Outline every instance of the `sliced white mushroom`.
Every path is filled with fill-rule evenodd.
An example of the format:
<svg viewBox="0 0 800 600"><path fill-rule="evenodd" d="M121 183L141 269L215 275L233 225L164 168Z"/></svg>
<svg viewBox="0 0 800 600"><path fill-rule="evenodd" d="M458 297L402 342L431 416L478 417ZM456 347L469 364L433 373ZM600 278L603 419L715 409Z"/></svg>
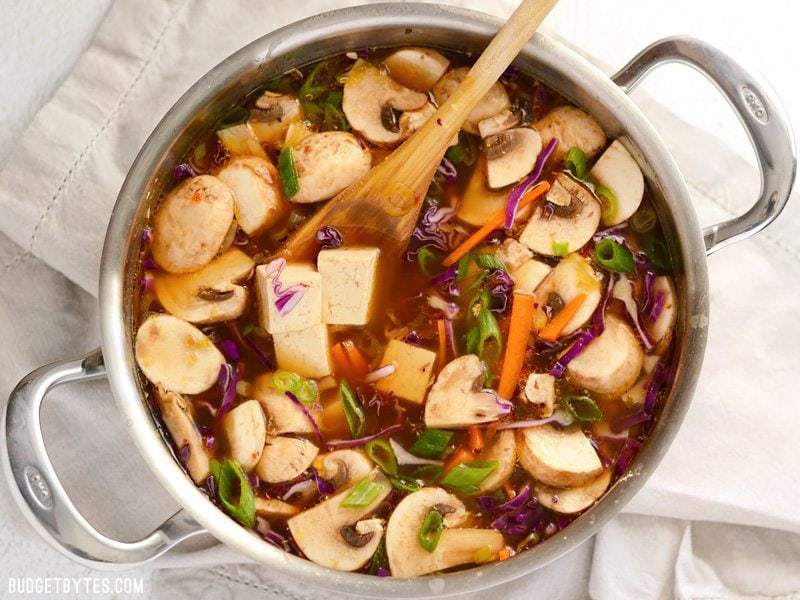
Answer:
<svg viewBox="0 0 800 600"><path fill-rule="evenodd" d="M230 161L217 175L234 193L234 210L237 223L248 236L252 236L272 226L289 211L289 205L283 200L282 187L276 168L266 159L255 157L238 157Z"/></svg>
<svg viewBox="0 0 800 600"><path fill-rule="evenodd" d="M660 358L658 355L644 355L642 372L634 385L628 390L623 393L620 398L626 405L630 407L642 405L645 401L649 385L654 368Z"/></svg>
<svg viewBox="0 0 800 600"><path fill-rule="evenodd" d="M176 447L181 452L183 448L188 448L188 456L185 465L194 482L200 484L206 480L210 472L210 460L201 435L196 425L189 405L181 395L158 387L156 391L156 396L162 419L168 430Z"/></svg>
<svg viewBox="0 0 800 600"><path fill-rule="evenodd" d="M540 203L534 210L531 218L520 236L520 241L539 254L554 256L560 256L580 250L592 237L600 224L601 204L590 190L564 173L559 173L547 194L545 202Z"/></svg>
<svg viewBox="0 0 800 600"><path fill-rule="evenodd" d="M251 471L259 461L265 446L266 438L266 421L261 406L257 400L247 400L237 406L225 415L223 422L223 428L231 457L247 472Z"/></svg>
<svg viewBox="0 0 800 600"><path fill-rule="evenodd" d="M267 155L249 122L226 127L217 131L217 136L227 151L234 156L253 156L267 159Z"/></svg>
<svg viewBox="0 0 800 600"><path fill-rule="evenodd" d="M399 126L401 134L401 139L406 139L425 124L435 113L436 109L434 105L428 102L422 108L415 110L403 112L399 119Z"/></svg>
<svg viewBox="0 0 800 600"><path fill-rule="evenodd" d="M519 115L510 109L504 109L495 115L481 120L477 125L479 133L481 138L486 138L500 133L517 126L520 120Z"/></svg>
<svg viewBox="0 0 800 600"><path fill-rule="evenodd" d="M641 204L644 192L644 179L640 168L628 151L619 140L614 140L597 161L590 171L589 175L592 180L612 191L616 200L604 208L602 221L604 225L611 226L619 224L625 221L634 214Z"/></svg>
<svg viewBox="0 0 800 600"><path fill-rule="evenodd" d="M531 373L528 377L522 395L523 400L529 404L535 411L538 418L546 418L551 416L554 410L555 396L555 378L548 373Z"/></svg>
<svg viewBox="0 0 800 600"><path fill-rule="evenodd" d="M279 144L291 123L297 122L302 119L302 111L297 97L291 94L283 94L267 91L255 101L255 109L251 110L249 124L251 129L260 142L275 145Z"/></svg>
<svg viewBox="0 0 800 600"><path fill-rule="evenodd" d="M301 512L297 507L281 500L256 497L255 504L256 514L270 521L285 520Z"/></svg>
<svg viewBox="0 0 800 600"><path fill-rule="evenodd" d="M426 487L407 496L397 505L389 520L386 531L386 549L392 576L399 578L412 578L462 565L480 562L485 556L494 557L505 546L501 532L492 529L458 528L469 516L462 502L455 496L438 487ZM421 546L419 539L422 523L431 510L437 510L442 516L444 528L434 551L429 552Z"/></svg>
<svg viewBox="0 0 800 600"><path fill-rule="evenodd" d="M580 354L569 363L566 371L567 379L577 387L586 389L599 396L611 398L619 396L634 385L642 368L644 355L638 339L627 324L614 315L607 315L605 319L605 328L602 334L589 343Z"/></svg>
<svg viewBox="0 0 800 600"><path fill-rule="evenodd" d="M600 276L596 274L589 260L578 254L571 254L560 261L536 290L536 295L542 302L547 303L551 294L557 294L565 305L581 294L586 294L586 298L578 310L562 331L561 336L567 336L585 324L592 316L602 296Z"/></svg>
<svg viewBox="0 0 800 600"><path fill-rule="evenodd" d="M376 469L370 475L370 481L377 486L377 495L370 503L362 507L348 507L342 506L351 490L347 489L288 520L288 526L293 538L306 557L316 563L329 568L344 571L353 571L362 567L372 556L380 543L383 533L382 521L378 519L364 519L376 510L393 489L387 479Z"/></svg>
<svg viewBox="0 0 800 600"><path fill-rule="evenodd" d="M352 449L343 449L330 452L320 457L321 473L324 478L331 481L336 489L350 486L366 477L373 470L374 465L363 451Z"/></svg>
<svg viewBox="0 0 800 600"><path fill-rule="evenodd" d="M491 492L501 487L512 476L516 463L516 443L513 431L505 430L497 433L489 445L478 455L477 460L482 461L496 461L498 466L479 484L479 495Z"/></svg>
<svg viewBox="0 0 800 600"><path fill-rule="evenodd" d="M559 140L551 159L557 162L561 161L570 148L578 147L585 153L588 159L593 158L606 144L606 135L595 119L583 111L573 106L565 105L553 109L534 125L541 135L542 144L546 146L553 138Z"/></svg>
<svg viewBox="0 0 800 600"><path fill-rule="evenodd" d="M665 276L657 276L654 281L653 288L654 300L655 302L659 295L663 295L661 312L653 323L646 320L648 332L656 343L664 339L674 326L677 315L677 310L676 295L674 287L669 277Z"/></svg>
<svg viewBox="0 0 800 600"><path fill-rule="evenodd" d="M478 134L478 122L493 116L510 107L510 100L507 92L502 83L496 82L484 96L470 113L463 126L464 131L473 134ZM448 99L464 79L469 71L468 66L448 71L436 84L432 90L437 103L440 107Z"/></svg>
<svg viewBox="0 0 800 600"><path fill-rule="evenodd" d="M206 324L232 320L242 315L247 304L248 294L246 289L236 283L248 278L255 264L251 257L237 249L230 249L197 271L181 275L158 273L154 276L154 289L158 300L167 312L191 323Z"/></svg>
<svg viewBox="0 0 800 600"><path fill-rule="evenodd" d="M573 487L583 485L600 475L602 468L601 462L588 437L577 427L559 430L550 425L546 424L517 431L517 452L521 465L539 482L556 487Z"/></svg>
<svg viewBox="0 0 800 600"><path fill-rule="evenodd" d="M526 261L516 269L512 270L510 274L514 284L514 290L518 292L532 294L552 270L550 266L538 260L531 259Z"/></svg>
<svg viewBox="0 0 800 600"><path fill-rule="evenodd" d="M478 356L471 354L456 358L443 367L428 394L425 409L425 423L428 428L462 428L476 424L494 421L499 417L499 409L494 392L482 390L485 376L484 368Z"/></svg>
<svg viewBox="0 0 800 600"><path fill-rule="evenodd" d="M391 146L401 141L402 136L396 111L404 111L420 109L425 105L428 99L426 94L415 91L399 84L386 73L377 67L364 60L358 60L351 69L344 84L342 107L350 126L373 144Z"/></svg>
<svg viewBox="0 0 800 600"><path fill-rule="evenodd" d="M531 170L541 149L541 141L538 133L532 128L522 127L507 130L484 139L485 152L487 160L487 181L490 188L497 189L513 184L525 177Z"/></svg>
<svg viewBox="0 0 800 600"><path fill-rule="evenodd" d="M274 437L267 437L265 446L256 467L256 472L261 479L269 483L279 483L294 480L311 466L319 451L318 447L307 439L283 436Z"/></svg>
<svg viewBox="0 0 800 600"><path fill-rule="evenodd" d="M338 131L329 131L309 135L301 140L294 149L294 164L298 174L299 190L290 200L297 203L311 203L329 199L359 179L369 171L371 164L371 155L369 149L350 133Z"/></svg>
<svg viewBox="0 0 800 600"><path fill-rule="evenodd" d="M437 51L428 48L412 47L405 47L392 52L388 57L384 59L383 64L388 68L391 78L402 85L420 92L425 92L431 89L436 82L443 76L449 65L449 60Z"/></svg>
<svg viewBox="0 0 800 600"><path fill-rule="evenodd" d="M605 470L600 475L581 486L569 488L558 488L538 483L534 484L534 491L539 504L554 512L562 514L573 514L581 512L595 503L606 491L610 483L611 475L610 470Z"/></svg>
<svg viewBox="0 0 800 600"><path fill-rule="evenodd" d="M487 167L485 155L481 153L472 171L468 182L457 208L457 215L458 219L472 226L479 227L485 224L490 216L505 208L509 192L491 190L487 185ZM524 217L524 211L520 211L518 218Z"/></svg>
<svg viewBox="0 0 800 600"><path fill-rule="evenodd" d="M197 270L211 261L220 250L232 224L234 215L233 207L234 203L232 191L218 178L208 175L201 175L187 179L167 194L158 207L153 222L151 250L155 261L165 270L172 273L185 273Z"/></svg>
<svg viewBox="0 0 800 600"><path fill-rule="evenodd" d="M308 417L304 411L284 393L277 390L272 386L272 373L265 373L256 378L253 384L253 397L259 401L267 416L267 429L270 435L278 435L290 433L303 434L314 434L315 430ZM319 406L315 405L308 409L315 421L319 421L322 410Z"/></svg>
<svg viewBox="0 0 800 600"><path fill-rule="evenodd" d="M174 316L163 314L154 314L147 318L138 329L135 341L135 355L137 363L147 379L157 386L181 394L197 394L205 391L216 383L222 366L226 361L221 353L207 336L194 326Z"/></svg>

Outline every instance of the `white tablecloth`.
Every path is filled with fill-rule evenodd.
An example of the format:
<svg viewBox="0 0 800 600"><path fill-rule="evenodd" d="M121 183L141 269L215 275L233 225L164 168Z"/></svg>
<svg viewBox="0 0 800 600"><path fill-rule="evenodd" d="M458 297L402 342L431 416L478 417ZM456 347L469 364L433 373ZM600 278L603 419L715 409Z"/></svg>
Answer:
<svg viewBox="0 0 800 600"><path fill-rule="evenodd" d="M147 132L188 84L232 50L273 27L342 3L239 2L219 3L118 0L94 41L92 37L110 3L38 1L4 6L0 34L0 170L0 295L0 395L5 396L20 376L39 364L90 349L96 343L95 272L102 231L121 178ZM800 597L800 516L796 515L800 468L794 431L800 412L792 393L800 351L794 296L800 289L800 243L791 233L800 223L797 203L761 238L728 249L710 260L712 314L709 349L699 390L684 427L662 465L635 500L598 537L546 569L503 590L506 597L601 598L713 598ZM675 1L668 8L629 0L609 3L563 0L546 25L607 64L620 65L645 44L665 34L690 32L716 43L733 55L753 60L770 76L795 117L800 119L800 98L791 58L791 3L772 1L736 15L730 3ZM46 413L46 437L58 469L81 510L104 531L131 540L147 532L176 509L134 454L104 384L57 391ZM673 149L697 197L697 211L705 224L742 210L757 190L743 136L717 96L693 76L669 67L635 96ZM241 564L233 553L216 547L202 552L178 552L157 563L163 570L136 569L154 597L323 597L287 582L275 582L262 567ZM79 577L90 573L62 558L34 535L2 488L0 506L5 526L0 532L0 574L9 577ZM30 121L91 43L89 54L23 135ZM513 1L459 3L502 15L510 13ZM681 122L661 107L666 103L686 120Z"/></svg>

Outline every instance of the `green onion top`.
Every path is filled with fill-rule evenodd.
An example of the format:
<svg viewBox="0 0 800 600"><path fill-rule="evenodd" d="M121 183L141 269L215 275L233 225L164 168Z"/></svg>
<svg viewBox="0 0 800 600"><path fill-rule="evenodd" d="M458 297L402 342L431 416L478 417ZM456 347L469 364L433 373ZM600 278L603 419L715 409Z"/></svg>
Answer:
<svg viewBox="0 0 800 600"><path fill-rule="evenodd" d="M294 161L293 151L291 147L284 147L281 151L278 160L278 171L283 184L283 190L286 198L292 198L300 190L299 178Z"/></svg>
<svg viewBox="0 0 800 600"><path fill-rule="evenodd" d="M363 409L359 401L346 381L342 380L340 383L340 393L344 412L347 423L353 438L358 438L363 432L366 419Z"/></svg>
<svg viewBox="0 0 800 600"><path fill-rule="evenodd" d="M431 509L426 516L420 528L419 535L419 542L423 549L430 553L434 552L440 540L444 526L443 525L443 519L441 513L434 509Z"/></svg>
<svg viewBox="0 0 800 600"><path fill-rule="evenodd" d="M440 483L458 492L469 494L479 492L479 484L489 476L498 466L498 461L494 460L489 461L475 461L468 463L462 463L456 466L448 472L441 478Z"/></svg>
<svg viewBox="0 0 800 600"><path fill-rule="evenodd" d="M366 443L365 450L370 459L374 462L388 475L396 475L398 470L398 463L394 451L391 446L386 440L380 439L376 439Z"/></svg>
<svg viewBox="0 0 800 600"><path fill-rule="evenodd" d="M568 151L564 160L565 167L576 177L579 179L584 180L588 172L586 155L583 150L576 146L572 146Z"/></svg>
<svg viewBox="0 0 800 600"><path fill-rule="evenodd" d="M654 210L648 206L641 206L637 211L629 220L629 224L632 230L638 233L646 233L652 230L655 226L657 222L657 218Z"/></svg>
<svg viewBox="0 0 800 600"><path fill-rule="evenodd" d="M283 392L290 392L296 396L298 400L307 406L311 406L317 401L318 395L317 387L315 382L304 378L293 372L282 370L277 370L272 377L272 387L277 390Z"/></svg>
<svg viewBox="0 0 800 600"><path fill-rule="evenodd" d="M417 252L417 262L423 274L427 276L431 276L441 270L441 266L442 256L427 247L422 247Z"/></svg>
<svg viewBox="0 0 800 600"><path fill-rule="evenodd" d="M559 400L559 404L577 421L582 422L595 422L601 420L603 416L602 411L594 400L586 395L568 395L563 397Z"/></svg>
<svg viewBox="0 0 800 600"><path fill-rule="evenodd" d="M551 245L552 255L559 257L566 257L569 253L569 242L561 242L553 241Z"/></svg>
<svg viewBox="0 0 800 600"><path fill-rule="evenodd" d="M416 456L432 459L440 459L449 453L449 445L455 432L437 429L426 429L420 435L410 448L409 451Z"/></svg>
<svg viewBox="0 0 800 600"><path fill-rule="evenodd" d="M473 255L474 262L482 269L487 270L498 270L507 271L506 267L502 260L494 254L490 253L477 253Z"/></svg>
<svg viewBox="0 0 800 600"><path fill-rule="evenodd" d="M389 481L394 488L402 492L412 493L419 490L422 486L418 480L413 477L402 475L390 476Z"/></svg>
<svg viewBox="0 0 800 600"><path fill-rule="evenodd" d="M221 462L212 459L210 466L210 471L216 482L217 497L228 514L245 527L251 528L255 526L255 498L254 493L247 477L238 463L230 459L226 459Z"/></svg>
<svg viewBox="0 0 800 600"><path fill-rule="evenodd" d="M363 479L351 489L347 495L341 503L340 507L351 508L362 508L368 506L377 499L381 491L381 485L367 477Z"/></svg>
<svg viewBox="0 0 800 600"><path fill-rule="evenodd" d="M605 238L598 242L594 250L594 258L597 263L606 269L610 271L622 273L631 273L634 269L634 259L632 253L623 245L610 238Z"/></svg>
<svg viewBox="0 0 800 600"><path fill-rule="evenodd" d="M595 192L601 203L601 221L604 223L609 223L614 220L618 212L619 207L616 195L611 189L598 183L595 187Z"/></svg>

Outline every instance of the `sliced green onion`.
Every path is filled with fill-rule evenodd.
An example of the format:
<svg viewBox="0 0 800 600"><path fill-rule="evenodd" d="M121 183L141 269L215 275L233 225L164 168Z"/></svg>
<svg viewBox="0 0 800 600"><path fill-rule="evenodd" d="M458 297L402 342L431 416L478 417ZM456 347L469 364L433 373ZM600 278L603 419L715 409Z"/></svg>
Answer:
<svg viewBox="0 0 800 600"><path fill-rule="evenodd" d="M605 186L599 184L595 186L595 192L600 200L602 209L601 212L601 221L604 223L609 223L614 220L618 212L618 201L616 195L612 190Z"/></svg>
<svg viewBox="0 0 800 600"><path fill-rule="evenodd" d="M441 268L442 256L426 247L422 247L417 252L417 261L421 271L427 276L431 276L438 272Z"/></svg>
<svg viewBox="0 0 800 600"><path fill-rule="evenodd" d="M489 476L498 466L498 461L494 460L488 461L475 461L468 463L461 463L453 468L442 477L439 483L461 493L476 493L479 489L479 484Z"/></svg>
<svg viewBox="0 0 800 600"><path fill-rule="evenodd" d="M643 244L643 251L654 267L659 270L668 272L672 270L670 255L664 242L655 237L651 236L646 239Z"/></svg>
<svg viewBox="0 0 800 600"><path fill-rule="evenodd" d="M381 485L367 478L364 478L352 488L342 502L341 506L347 508L362 508L371 504L379 495L381 491Z"/></svg>
<svg viewBox="0 0 800 600"><path fill-rule="evenodd" d="M559 403L576 421L583 422L595 422L601 420L603 416L602 411L594 400L586 395L568 395L559 399Z"/></svg>
<svg viewBox="0 0 800 600"><path fill-rule="evenodd" d="M559 257L566 257L569 253L569 242L559 242L553 241L551 245L552 255Z"/></svg>
<svg viewBox="0 0 800 600"><path fill-rule="evenodd" d="M370 459L374 462L388 475L397 475L398 463L394 452L391 446L386 440L380 439L376 439L366 443L365 450Z"/></svg>
<svg viewBox="0 0 800 600"><path fill-rule="evenodd" d="M418 491L422 487L417 479L409 476L398 475L398 476L389 477L389 480L392 486L399 491L411 493Z"/></svg>
<svg viewBox="0 0 800 600"><path fill-rule="evenodd" d="M648 206L641 206L637 211L629 220L629 224L634 231L638 233L646 233L653 229L658 221L654 210Z"/></svg>
<svg viewBox="0 0 800 600"><path fill-rule="evenodd" d="M318 395L318 390L315 382L304 378L297 374L289 371L279 370L272 375L272 387L277 390L283 392L290 392L296 396L305 406L311 406L317 401Z"/></svg>
<svg viewBox="0 0 800 600"><path fill-rule="evenodd" d="M283 184L284 194L286 198L291 198L298 192L300 187L298 174L294 162L293 149L290 147L284 147L279 154L278 165L279 174Z"/></svg>
<svg viewBox="0 0 800 600"><path fill-rule="evenodd" d="M204 143L197 146L194 150L193 155L193 159L199 162L205 157L206 153L206 147L205 143Z"/></svg>
<svg viewBox="0 0 800 600"><path fill-rule="evenodd" d="M564 160L565 166L574 176L581 180L585 179L588 171L586 154L578 146L573 146L568 151Z"/></svg>
<svg viewBox="0 0 800 600"><path fill-rule="evenodd" d="M473 255L474 261L481 269L488 270L498 270L507 271L506 266L500 258L494 254L486 253L478 253Z"/></svg>
<svg viewBox="0 0 800 600"><path fill-rule="evenodd" d="M594 250L594 258L597 263L606 269L610 271L622 273L631 273L634 269L634 259L631 252L623 245L610 238L605 238L598 242Z"/></svg>
<svg viewBox="0 0 800 600"><path fill-rule="evenodd" d="M454 165L463 164L467 166L474 164L478 157L478 150L477 145L472 136L460 131L458 144L449 148L446 153L446 156Z"/></svg>
<svg viewBox="0 0 800 600"><path fill-rule="evenodd" d="M430 553L434 552L440 540L444 526L443 525L443 519L441 513L436 510L432 509L427 514L420 528L419 535L419 542L423 549Z"/></svg>
<svg viewBox="0 0 800 600"><path fill-rule="evenodd" d="M498 355L502 348L502 335L497 320L487 306L482 309L478 316L478 325L479 331L478 350L479 356L483 358L485 354L487 343L492 341L496 342Z"/></svg>
<svg viewBox="0 0 800 600"><path fill-rule="evenodd" d="M238 463L230 459L226 459L222 462L212 459L210 466L210 470L216 481L217 497L228 514L245 527L251 528L255 526L255 498L253 490L246 475Z"/></svg>
<svg viewBox="0 0 800 600"><path fill-rule="evenodd" d="M432 459L440 459L447 455L450 450L449 445L455 432L437 429L426 429L411 446L409 451L416 456Z"/></svg>
<svg viewBox="0 0 800 600"><path fill-rule="evenodd" d="M458 261L457 266L457 273L456 280L460 281L466 278L468 274L469 270L469 266L472 260L472 255L468 252Z"/></svg>
<svg viewBox="0 0 800 600"><path fill-rule="evenodd" d="M385 542L385 537L382 537L373 555L370 560L369 572L371 575L375 575L379 569L384 568L384 569L388 568L388 559Z"/></svg>
<svg viewBox="0 0 800 600"><path fill-rule="evenodd" d="M340 393L345 417L353 438L357 438L362 434L366 419L365 414L361 405L347 382L343 380L340 384Z"/></svg>

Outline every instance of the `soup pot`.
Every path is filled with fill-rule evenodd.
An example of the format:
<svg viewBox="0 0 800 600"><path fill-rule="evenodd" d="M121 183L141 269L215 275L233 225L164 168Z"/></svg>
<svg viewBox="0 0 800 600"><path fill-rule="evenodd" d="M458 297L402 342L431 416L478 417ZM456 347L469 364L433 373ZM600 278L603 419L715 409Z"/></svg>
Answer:
<svg viewBox="0 0 800 600"><path fill-rule="evenodd" d="M204 532L269 568L274 575L310 585L374 597L438 597L472 592L515 579L540 568L588 539L640 489L669 447L689 406L704 355L709 315L706 255L758 232L776 218L787 202L795 171L794 147L785 115L767 87L718 50L696 39L670 38L654 43L610 78L566 46L538 33L523 49L515 64L596 117L611 137L619 137L639 163L645 175L677 269L676 278L680 307L676 341L677 365L673 385L650 436L630 470L601 500L558 534L508 560L449 574L403 580L332 571L278 550L233 522L187 477L149 408L133 355L138 260L142 228L151 208L172 179L171 171L191 144L211 132L217 117L274 76L329 55L368 46L420 45L474 54L480 52L497 29L499 21L476 12L435 5L401 3L347 8L310 18L263 36L219 64L187 91L159 123L136 158L121 189L110 220L102 256L99 296L103 347L83 357L43 366L26 376L11 394L6 412L7 475L21 507L40 534L60 551L80 562L98 568L124 567L153 559L185 539ZM149 536L132 544L103 536L77 511L55 474L43 443L38 413L48 391L58 384L107 377L120 410L141 453L159 481L183 508ZM627 94L653 69L671 61L693 66L710 78L735 109L753 144L761 172L761 194L745 214L703 229L698 226L686 184L660 137Z"/></svg>

